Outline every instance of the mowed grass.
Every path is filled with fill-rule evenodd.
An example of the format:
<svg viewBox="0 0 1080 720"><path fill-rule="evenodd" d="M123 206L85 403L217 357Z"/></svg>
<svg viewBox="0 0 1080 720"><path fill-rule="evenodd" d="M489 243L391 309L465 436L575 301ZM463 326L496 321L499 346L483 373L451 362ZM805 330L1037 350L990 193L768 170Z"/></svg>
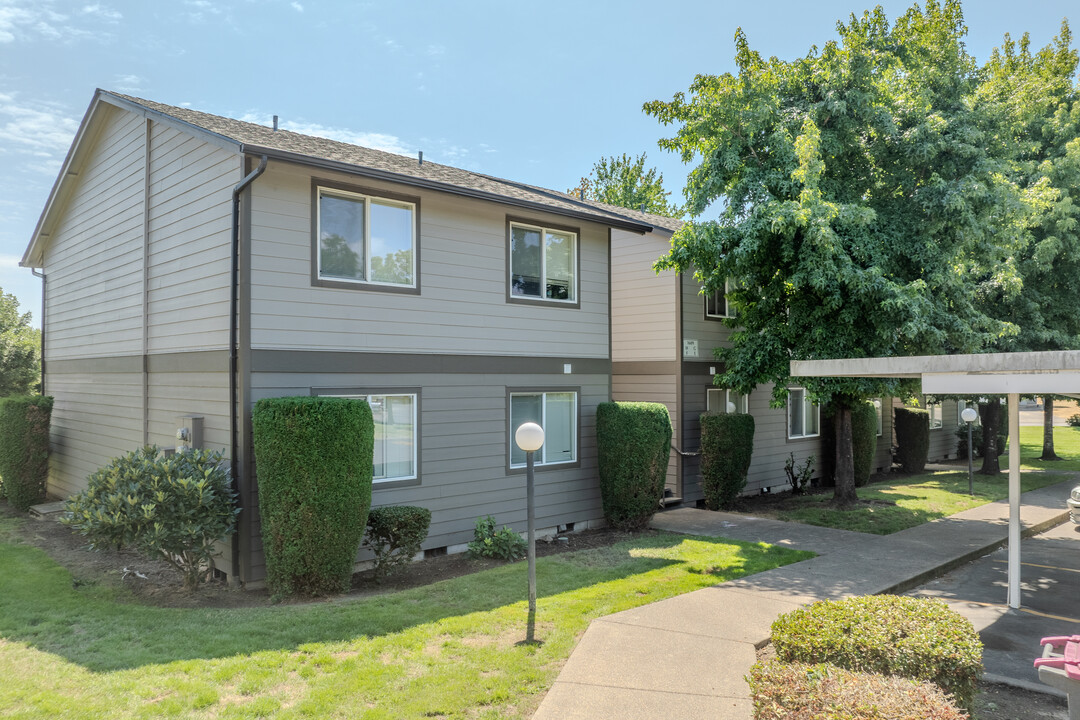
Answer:
<svg viewBox="0 0 1080 720"><path fill-rule="evenodd" d="M897 478L859 488L857 492L860 499L867 502L851 509L842 510L830 507L831 494L791 498L788 507L773 513L778 519L860 532L886 535L987 503L1008 497L1007 455L1002 455L1000 461L1002 472L996 477L981 475L977 472L982 462L976 458L974 481L974 496L968 495L968 478L966 468L958 471L941 471ZM1069 459L1057 462L1047 462L1036 460L1042 451L1042 427L1021 427L1021 487L1024 492L1064 481L1067 477L1055 471L1080 471L1080 432L1073 428L1055 428L1056 454Z"/></svg>
<svg viewBox="0 0 1080 720"><path fill-rule="evenodd" d="M810 557L808 553L750 543L666 534L638 537L608 547L538 559L537 646L518 646L525 634L527 577L523 561L411 590L374 597L249 609L162 609L135 604L124 592L98 585L74 587L71 575L39 550L18 542L14 524L22 521L0 521L0 718L133 718L528 718L591 619Z"/></svg>

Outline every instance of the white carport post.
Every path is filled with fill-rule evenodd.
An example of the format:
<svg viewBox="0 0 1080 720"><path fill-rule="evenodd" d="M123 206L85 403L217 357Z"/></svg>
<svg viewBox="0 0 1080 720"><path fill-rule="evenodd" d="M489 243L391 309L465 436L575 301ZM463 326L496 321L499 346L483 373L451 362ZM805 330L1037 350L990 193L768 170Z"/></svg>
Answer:
<svg viewBox="0 0 1080 720"><path fill-rule="evenodd" d="M1008 604L1010 608L1019 609L1021 600L1020 556L1021 536L1020 509L1021 486L1020 481L1019 401L1019 393L1008 393L1009 446L1009 520L1008 543Z"/></svg>

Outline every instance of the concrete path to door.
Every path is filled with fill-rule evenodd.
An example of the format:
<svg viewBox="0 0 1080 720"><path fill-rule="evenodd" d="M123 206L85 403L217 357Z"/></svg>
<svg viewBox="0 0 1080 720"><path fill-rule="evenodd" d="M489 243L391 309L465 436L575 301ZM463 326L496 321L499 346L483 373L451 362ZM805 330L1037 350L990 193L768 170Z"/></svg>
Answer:
<svg viewBox="0 0 1080 720"><path fill-rule="evenodd" d="M593 620L535 714L534 720L612 719L627 720L728 720L751 720L752 706L745 678L756 659L756 650L768 643L772 621L781 614L818 600L907 591L1000 547L1008 537L1008 503L1002 500L888 536L876 536L688 508L673 509L656 515L651 526L662 530L775 544L816 552L816 558ZM1023 494L1021 518L1026 536L1035 534L1066 521L1064 499L1075 482L1071 480Z"/></svg>

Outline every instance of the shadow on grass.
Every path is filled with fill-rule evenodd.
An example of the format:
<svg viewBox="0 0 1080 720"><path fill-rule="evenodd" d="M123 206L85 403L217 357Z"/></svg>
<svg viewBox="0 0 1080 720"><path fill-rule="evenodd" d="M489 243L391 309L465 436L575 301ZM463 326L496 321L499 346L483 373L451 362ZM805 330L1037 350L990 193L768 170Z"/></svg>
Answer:
<svg viewBox="0 0 1080 720"><path fill-rule="evenodd" d="M25 643L97 672L191 659L209 659L274 650L294 651L309 643L350 641L362 636L377 637L451 617L492 610L523 601L527 590L526 564L521 562L400 592L355 600L345 599L297 605L236 609L165 609L136 604L118 590L94 585L74 587L71 575L39 549L0 542L0 637ZM688 537L664 534L619 543L609 547L538 559L537 583L541 599L684 564L688 573L701 562L689 563L669 555ZM788 551L714 538L690 538L696 542L738 547L724 580L782 564L772 559ZM717 547L717 556L731 550ZM707 567L710 574L720 568Z"/></svg>

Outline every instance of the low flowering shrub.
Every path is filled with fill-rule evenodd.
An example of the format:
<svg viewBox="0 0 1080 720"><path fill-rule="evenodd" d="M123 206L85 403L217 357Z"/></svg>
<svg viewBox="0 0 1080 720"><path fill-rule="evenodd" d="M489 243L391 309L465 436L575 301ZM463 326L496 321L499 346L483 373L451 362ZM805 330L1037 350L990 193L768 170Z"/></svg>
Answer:
<svg viewBox="0 0 1080 720"><path fill-rule="evenodd" d="M149 555L163 558L182 573L185 588L192 589L212 574L218 552L214 544L233 533L238 510L221 453L199 450L187 450L165 457L156 446L148 446L116 459L90 476L87 489L68 500L61 521L88 539L92 547L133 547Z"/></svg>
<svg viewBox="0 0 1080 720"><path fill-rule="evenodd" d="M472 557L517 560L525 556L527 552L527 542L507 525L500 530L496 530L497 524L491 515L477 519L474 531L474 540L468 544L468 552Z"/></svg>
<svg viewBox="0 0 1080 720"><path fill-rule="evenodd" d="M754 709L754 720L918 720L965 720L969 716L957 707L943 691L933 683L871 673L855 672L825 664L793 664L771 661L757 664L752 668L749 679Z"/></svg>
<svg viewBox="0 0 1080 720"><path fill-rule="evenodd" d="M431 512L427 508L408 506L377 507L369 511L364 544L371 549L375 556L375 564L374 569L376 578L381 578L398 568L408 564L420 550L423 542L427 537L431 520Z"/></svg>
<svg viewBox="0 0 1080 720"><path fill-rule="evenodd" d="M982 672L981 660L982 644L971 623L939 600L881 595L820 602L780 616L772 625L772 640L779 659L786 662L829 663L849 670L899 676L921 681L931 681L953 696L957 705L966 710L972 707L977 682Z"/></svg>

